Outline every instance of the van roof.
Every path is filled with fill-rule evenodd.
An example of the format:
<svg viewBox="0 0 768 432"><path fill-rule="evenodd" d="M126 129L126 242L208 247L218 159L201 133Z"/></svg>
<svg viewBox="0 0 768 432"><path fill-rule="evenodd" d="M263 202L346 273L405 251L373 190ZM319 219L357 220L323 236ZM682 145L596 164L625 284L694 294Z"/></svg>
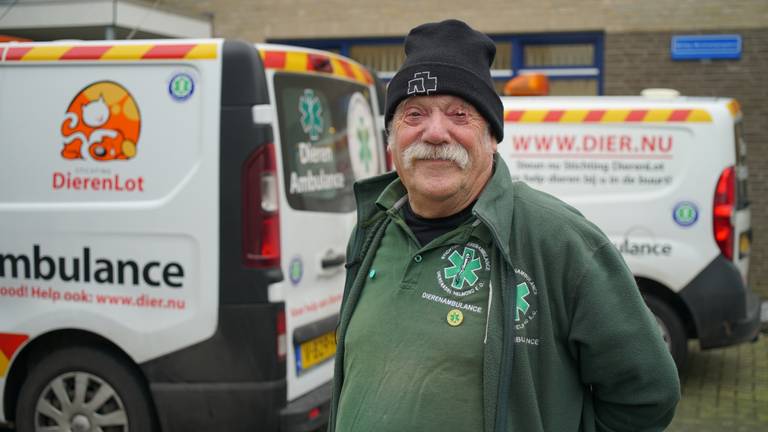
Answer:
<svg viewBox="0 0 768 432"><path fill-rule="evenodd" d="M570 123L597 122L712 122L712 112L729 112L734 119L741 118L741 107L735 99L714 97L693 97L683 96L668 98L659 98L639 96L589 96L557 97L546 96L544 97L503 97L505 122L536 122L566 122Z"/></svg>
<svg viewBox="0 0 768 432"><path fill-rule="evenodd" d="M699 106L728 103L734 99L730 98L718 97L700 97L688 96L666 97L649 97L639 96L550 96L528 97L504 96L500 97L504 103L535 105L551 105L555 104L592 106L596 105L617 106L656 106L695 105Z"/></svg>

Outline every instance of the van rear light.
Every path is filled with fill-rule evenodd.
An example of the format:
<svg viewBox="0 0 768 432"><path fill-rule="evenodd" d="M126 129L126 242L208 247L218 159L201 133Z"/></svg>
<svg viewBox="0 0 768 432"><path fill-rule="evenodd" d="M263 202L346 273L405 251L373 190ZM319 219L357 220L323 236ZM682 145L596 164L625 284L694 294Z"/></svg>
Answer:
<svg viewBox="0 0 768 432"><path fill-rule="evenodd" d="M736 193L735 188L735 172L734 167L729 167L723 171L718 181L714 197L713 208L713 228L715 240L723 255L729 260L733 260L735 230L732 224L732 215L734 210Z"/></svg>
<svg viewBox="0 0 768 432"><path fill-rule="evenodd" d="M308 419L311 420L312 420L320 416L321 412L320 408L316 407L312 409L311 409L308 414Z"/></svg>
<svg viewBox="0 0 768 432"><path fill-rule="evenodd" d="M279 361L285 361L287 354L287 340L286 321L285 310L281 309L278 313L276 321L276 342L277 344L276 348L277 356Z"/></svg>
<svg viewBox="0 0 768 432"><path fill-rule="evenodd" d="M242 213L243 235L242 239L243 257L243 263L246 267L255 268L262 268L279 267L280 261L280 237L277 175L274 144L270 143L259 148L245 163L242 178Z"/></svg>

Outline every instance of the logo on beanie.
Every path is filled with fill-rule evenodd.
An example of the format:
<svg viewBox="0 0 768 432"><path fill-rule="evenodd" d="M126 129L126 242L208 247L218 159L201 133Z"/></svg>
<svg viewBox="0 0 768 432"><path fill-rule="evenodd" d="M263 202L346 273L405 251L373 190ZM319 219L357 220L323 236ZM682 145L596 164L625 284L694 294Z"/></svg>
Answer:
<svg viewBox="0 0 768 432"><path fill-rule="evenodd" d="M413 79L409 80L407 94L409 95L426 93L427 95L432 91L437 91L437 78L431 76L429 71L415 73Z"/></svg>

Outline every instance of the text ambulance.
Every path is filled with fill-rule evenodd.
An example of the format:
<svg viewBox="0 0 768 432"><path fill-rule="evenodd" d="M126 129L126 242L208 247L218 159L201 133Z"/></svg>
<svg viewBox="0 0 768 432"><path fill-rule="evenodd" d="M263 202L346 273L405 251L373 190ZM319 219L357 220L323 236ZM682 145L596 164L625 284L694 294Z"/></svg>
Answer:
<svg viewBox="0 0 768 432"><path fill-rule="evenodd" d="M697 338L703 350L755 339L759 328L759 301L748 287L747 278L751 237L750 213L747 195L746 145L742 136L742 115L738 103L731 98L639 97L504 97L505 131L499 150L516 178L558 197L574 206L603 230L622 253L659 325L680 370L686 359L688 338Z"/></svg>
<svg viewBox="0 0 768 432"><path fill-rule="evenodd" d="M382 172L385 160L378 126L379 98L372 75L363 66L336 54L274 45L256 45L220 40L172 40L0 44L0 341L0 422L14 422L18 432L60 430L306 431L326 422L338 307L343 287L346 239L354 223L353 181Z"/></svg>

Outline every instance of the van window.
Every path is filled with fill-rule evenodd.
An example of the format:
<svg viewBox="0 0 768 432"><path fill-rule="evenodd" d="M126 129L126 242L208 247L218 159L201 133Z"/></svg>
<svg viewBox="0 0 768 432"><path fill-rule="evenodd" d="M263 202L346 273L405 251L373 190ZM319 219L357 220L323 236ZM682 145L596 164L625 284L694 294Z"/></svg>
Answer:
<svg viewBox="0 0 768 432"><path fill-rule="evenodd" d="M283 183L288 202L292 209L300 210L330 212L349 212L355 208L352 186L356 178L378 173L379 145L371 105L371 96L368 88L360 84L327 77L284 73L275 75L274 81L283 164Z"/></svg>

